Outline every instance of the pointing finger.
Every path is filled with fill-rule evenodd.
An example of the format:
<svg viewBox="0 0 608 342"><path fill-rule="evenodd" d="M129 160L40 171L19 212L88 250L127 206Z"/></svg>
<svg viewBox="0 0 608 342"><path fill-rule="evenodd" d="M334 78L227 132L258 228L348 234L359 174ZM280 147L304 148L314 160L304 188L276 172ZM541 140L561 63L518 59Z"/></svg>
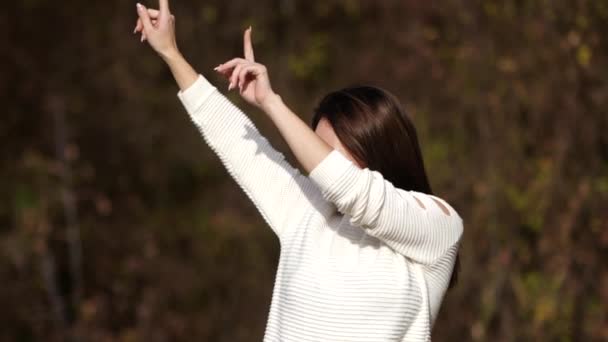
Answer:
<svg viewBox="0 0 608 342"><path fill-rule="evenodd" d="M170 15L169 6L168 0L159 0L159 4L160 14L162 17L167 17Z"/></svg>
<svg viewBox="0 0 608 342"><path fill-rule="evenodd" d="M164 12L169 13L169 4L168 0L159 0L159 6L160 12Z"/></svg>
<svg viewBox="0 0 608 342"><path fill-rule="evenodd" d="M250 25L249 27L244 33L244 54L245 58L249 61L254 62L254 54L251 39L251 31L252 29Z"/></svg>

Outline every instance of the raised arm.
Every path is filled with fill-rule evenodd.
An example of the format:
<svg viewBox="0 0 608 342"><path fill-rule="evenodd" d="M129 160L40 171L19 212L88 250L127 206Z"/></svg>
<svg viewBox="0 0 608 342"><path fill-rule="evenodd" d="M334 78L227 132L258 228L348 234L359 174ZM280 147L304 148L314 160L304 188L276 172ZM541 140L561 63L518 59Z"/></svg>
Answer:
<svg viewBox="0 0 608 342"><path fill-rule="evenodd" d="M286 161L284 155L272 147L268 140L262 135L248 117L213 86L200 74L196 80L188 89L178 91L178 96L192 120L199 130L207 143L219 158L231 176L252 201L270 227L281 239L290 219L295 219L311 206L311 197L318 191L308 178Z"/></svg>
<svg viewBox="0 0 608 342"><path fill-rule="evenodd" d="M397 188L377 171L366 168L361 169L337 150L333 150L310 172L309 177L320 189L324 198L336 205L337 210L348 216L351 224L364 228L368 234L376 237L403 255L423 264L431 264L459 242L463 232L463 223L461 218L453 208L440 198L415 191L407 191Z"/></svg>
<svg viewBox="0 0 608 342"><path fill-rule="evenodd" d="M197 73L181 55L175 42L174 29L174 16L170 14L167 0L160 0L160 10L147 9L141 5L137 6L139 18L134 32L142 31L151 46L168 65L180 89L177 95L190 117L201 133L204 139L218 157L232 177L252 201L264 219L280 239L284 236L288 221L302 214L311 204L311 197L319 196L319 191L310 180L287 162L283 154L273 148L266 138L262 136L251 120L237 107L224 96L202 75ZM265 95L260 92L251 92L253 86L262 87L268 84L252 82L249 78L249 93L240 93L244 95ZM245 52L253 58L253 50ZM227 68L229 69L234 72L236 68Z"/></svg>

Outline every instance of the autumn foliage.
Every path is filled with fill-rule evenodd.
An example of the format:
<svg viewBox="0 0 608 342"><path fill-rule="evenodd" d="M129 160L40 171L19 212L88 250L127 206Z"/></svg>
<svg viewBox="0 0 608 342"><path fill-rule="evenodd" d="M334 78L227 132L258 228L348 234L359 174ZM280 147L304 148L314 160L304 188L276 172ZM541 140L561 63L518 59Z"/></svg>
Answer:
<svg viewBox="0 0 608 342"><path fill-rule="evenodd" d="M267 65L274 89L294 111L309 122L313 106L325 92L356 82L370 82L398 95L416 124L433 190L457 208L465 223L459 284L446 296L432 335L435 341L587 341L608 339L608 1L573 1L377 1L373 0L172 1L180 50L193 66L226 93L227 84L211 68L241 53L241 30L252 24L256 59ZM165 63L132 32L136 20L135 1L8 1L0 13L3 48L0 52L0 94L4 108L0 128L0 274L1 280L0 341L260 341L264 331L278 256L279 242L203 140L175 96L178 89ZM228 96L249 114L266 137L297 165L272 122L230 92Z"/></svg>

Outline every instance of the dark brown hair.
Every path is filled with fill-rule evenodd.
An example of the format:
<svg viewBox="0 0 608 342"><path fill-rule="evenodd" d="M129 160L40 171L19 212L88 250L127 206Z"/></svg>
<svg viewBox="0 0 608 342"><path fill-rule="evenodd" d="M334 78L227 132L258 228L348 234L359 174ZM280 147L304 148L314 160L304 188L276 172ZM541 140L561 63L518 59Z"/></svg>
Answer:
<svg viewBox="0 0 608 342"><path fill-rule="evenodd" d="M314 131L322 117L326 117L339 140L356 161L368 168L379 172L397 188L425 193L432 195L431 187L426 174L415 128L412 122L396 97L384 89L368 85L354 85L332 92L324 96L315 109L311 124ZM449 289L455 285L459 268L459 258L457 253L454 269L450 280Z"/></svg>

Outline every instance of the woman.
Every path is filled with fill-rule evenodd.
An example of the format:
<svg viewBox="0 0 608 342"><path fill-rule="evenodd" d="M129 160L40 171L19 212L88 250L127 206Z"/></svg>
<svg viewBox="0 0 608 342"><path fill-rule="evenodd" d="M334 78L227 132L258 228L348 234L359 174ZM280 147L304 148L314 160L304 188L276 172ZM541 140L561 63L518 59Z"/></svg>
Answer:
<svg viewBox="0 0 608 342"><path fill-rule="evenodd" d="M229 80L228 90L237 89L246 101L262 109L277 127L307 174L303 174L286 161L283 154L274 149L260 133L249 118L188 64L178 50L174 33L174 16L170 13L168 0L161 0L159 10L148 9L138 4L137 10L139 17L135 28L169 66L180 89L177 95L192 120L233 178L251 200L280 241L281 251L264 341L428 341L443 297L451 279L463 230L462 219L449 204L431 194L414 128L394 97L381 89L368 86L350 87L328 94L316 109L311 129L283 103L281 97L272 90L265 65L255 62L251 39L251 27L244 32L244 58L235 58L214 68Z"/></svg>

